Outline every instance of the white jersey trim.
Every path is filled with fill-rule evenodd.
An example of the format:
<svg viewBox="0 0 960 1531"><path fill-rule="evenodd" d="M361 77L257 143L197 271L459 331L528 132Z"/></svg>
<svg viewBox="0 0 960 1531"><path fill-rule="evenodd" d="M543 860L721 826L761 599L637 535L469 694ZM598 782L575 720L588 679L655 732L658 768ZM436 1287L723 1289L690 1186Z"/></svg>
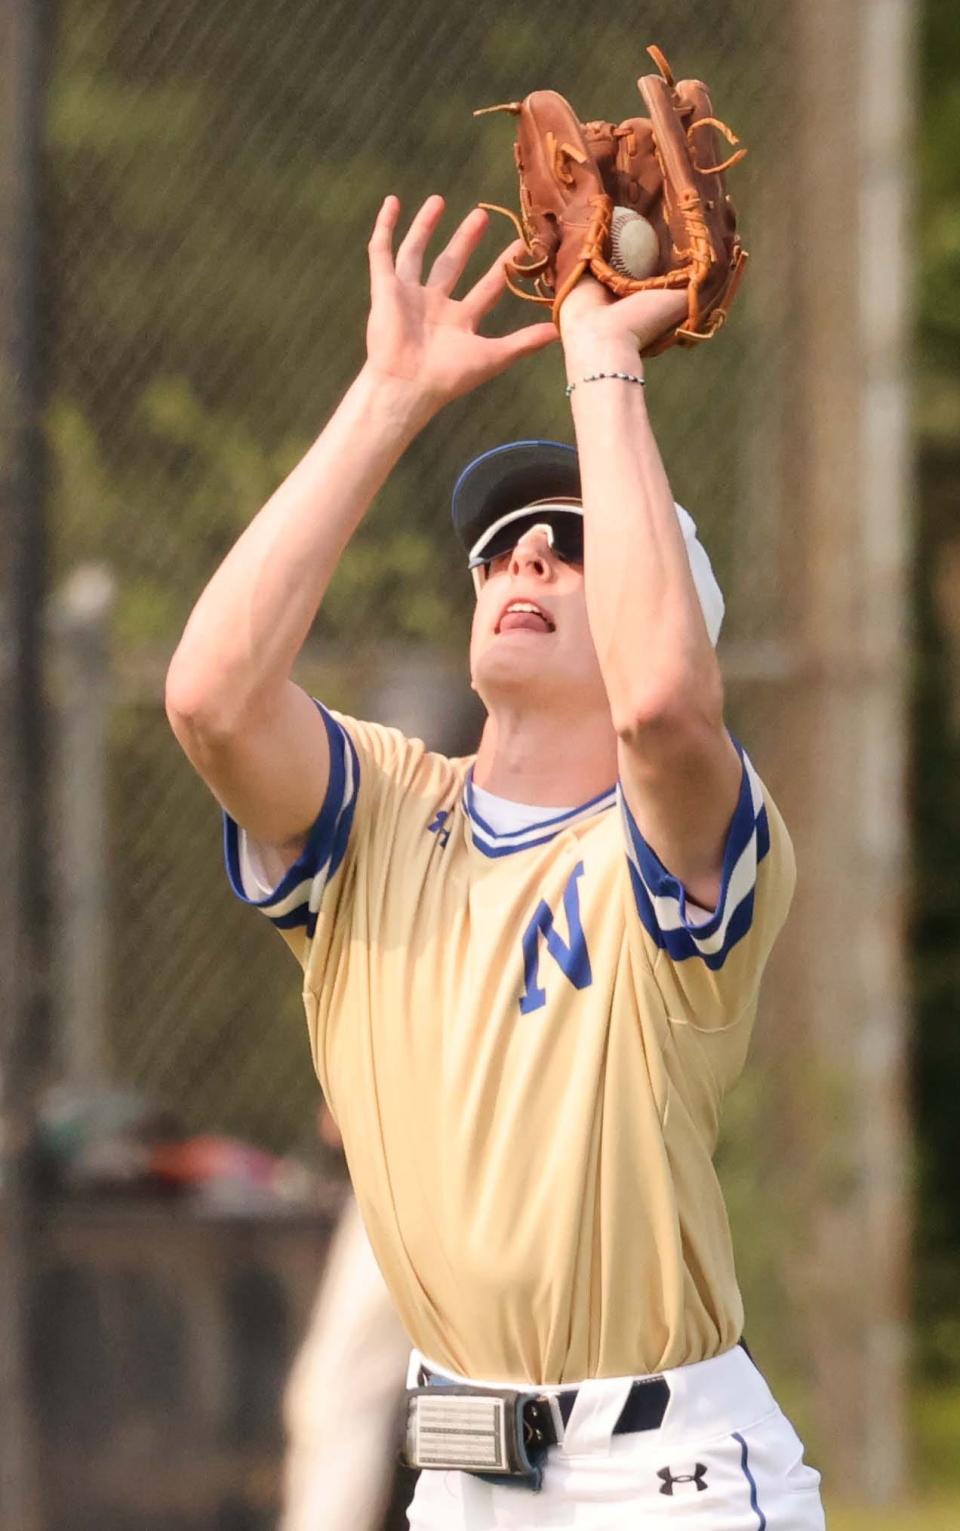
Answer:
<svg viewBox="0 0 960 1531"><path fill-rule="evenodd" d="M473 780L472 765L464 781L463 804L473 843L483 854L491 858L501 857L547 843L560 833L585 819L614 807L617 800L616 786L611 787L582 805L566 810L547 810L548 816L531 823L525 827L499 833L479 812ZM531 808L532 814L539 811Z"/></svg>
<svg viewBox="0 0 960 1531"><path fill-rule="evenodd" d="M748 933L752 923L758 866L770 848L769 828L761 784L748 756L737 745L743 768L739 799L728 830L723 861L720 896L715 910L708 914L688 900L684 886L668 871L643 837L621 791L620 798L626 833L626 847L637 911L650 937L676 961L699 956L712 971L720 969L734 946Z"/></svg>
<svg viewBox="0 0 960 1531"><path fill-rule="evenodd" d="M330 753L330 777L324 802L298 860L288 869L275 888L260 897L253 896L246 876L255 862L255 849L244 831L228 814L224 814L224 854L229 881L238 899L262 911L279 929L305 927L307 935L312 937L324 892L343 861L354 814L360 777L359 759L348 733L321 704L317 703L326 727Z"/></svg>

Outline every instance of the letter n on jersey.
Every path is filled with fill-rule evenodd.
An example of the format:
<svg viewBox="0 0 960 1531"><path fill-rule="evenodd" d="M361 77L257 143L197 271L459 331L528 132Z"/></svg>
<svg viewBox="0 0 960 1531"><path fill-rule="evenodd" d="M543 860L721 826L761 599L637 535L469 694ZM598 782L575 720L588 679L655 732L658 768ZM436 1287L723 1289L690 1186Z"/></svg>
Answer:
<svg viewBox="0 0 960 1531"><path fill-rule="evenodd" d="M546 1002L546 993L539 983L541 937L545 943L548 953L575 988L581 990L592 985L592 971L581 919L577 883L584 870L583 862L579 862L572 871L563 892L562 899L567 925L568 938L566 944L556 931L554 913L545 901L541 900L522 937L524 972L524 990L519 1002L521 1013L528 1014L544 1006Z"/></svg>

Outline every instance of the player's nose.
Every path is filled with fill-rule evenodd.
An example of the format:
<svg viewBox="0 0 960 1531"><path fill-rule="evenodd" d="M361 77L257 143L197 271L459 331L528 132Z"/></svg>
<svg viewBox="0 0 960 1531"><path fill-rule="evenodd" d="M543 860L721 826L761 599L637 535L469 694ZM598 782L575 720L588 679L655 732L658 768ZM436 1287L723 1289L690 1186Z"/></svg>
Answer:
<svg viewBox="0 0 960 1531"><path fill-rule="evenodd" d="M541 579L553 577L555 558L546 533L542 527L536 526L527 531L518 541L513 551L510 569L511 575L532 574Z"/></svg>

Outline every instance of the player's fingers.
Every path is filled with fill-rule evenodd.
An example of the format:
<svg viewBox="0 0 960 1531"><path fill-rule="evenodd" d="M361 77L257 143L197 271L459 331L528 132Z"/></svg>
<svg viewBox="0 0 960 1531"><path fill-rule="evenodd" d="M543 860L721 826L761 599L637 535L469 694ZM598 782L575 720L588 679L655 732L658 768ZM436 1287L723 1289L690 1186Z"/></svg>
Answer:
<svg viewBox="0 0 960 1531"><path fill-rule="evenodd" d="M399 215L400 207L399 199L393 195L388 195L380 207L368 244L368 254L372 286L381 278L394 272L392 251L393 235Z"/></svg>
<svg viewBox="0 0 960 1531"><path fill-rule="evenodd" d="M435 195L428 198L419 209L397 251L395 266L397 276L403 281L420 283L426 247L440 220L444 209L444 200L441 196Z"/></svg>
<svg viewBox="0 0 960 1531"><path fill-rule="evenodd" d="M605 317L609 325L631 332L642 348L686 318L688 311L688 295L685 288L677 289L653 289L631 294L611 305Z"/></svg>
<svg viewBox="0 0 960 1531"><path fill-rule="evenodd" d="M491 342L499 352L501 367L506 367L519 358L536 352L559 339L559 333L552 321L527 326Z"/></svg>
<svg viewBox="0 0 960 1531"><path fill-rule="evenodd" d="M474 208L462 221L443 250L434 261L425 285L450 295L461 277L469 259L476 249L489 223L489 216L482 208Z"/></svg>
<svg viewBox="0 0 960 1531"><path fill-rule="evenodd" d="M686 287L654 289L631 295L626 300L630 306L624 312L631 313L642 313L647 310L668 321L676 321L686 316L688 305L688 295Z"/></svg>
<svg viewBox="0 0 960 1531"><path fill-rule="evenodd" d="M464 306L475 323L494 307L506 289L505 262L511 258L521 256L525 248L523 242L518 239L500 253L485 273L466 294L463 300Z"/></svg>

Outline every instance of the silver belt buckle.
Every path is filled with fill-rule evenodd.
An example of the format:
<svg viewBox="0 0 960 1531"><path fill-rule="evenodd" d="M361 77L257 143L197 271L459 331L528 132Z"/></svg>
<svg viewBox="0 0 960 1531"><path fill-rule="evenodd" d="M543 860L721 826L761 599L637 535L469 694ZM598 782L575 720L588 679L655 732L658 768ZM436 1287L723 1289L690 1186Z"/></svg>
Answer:
<svg viewBox="0 0 960 1531"><path fill-rule="evenodd" d="M525 1436L523 1412L525 1405L536 1398L536 1394L506 1390L489 1390L447 1384L407 1390L403 1458L407 1466L430 1470L459 1470L487 1476L521 1479L538 1489L542 1477L541 1450L531 1455Z"/></svg>

